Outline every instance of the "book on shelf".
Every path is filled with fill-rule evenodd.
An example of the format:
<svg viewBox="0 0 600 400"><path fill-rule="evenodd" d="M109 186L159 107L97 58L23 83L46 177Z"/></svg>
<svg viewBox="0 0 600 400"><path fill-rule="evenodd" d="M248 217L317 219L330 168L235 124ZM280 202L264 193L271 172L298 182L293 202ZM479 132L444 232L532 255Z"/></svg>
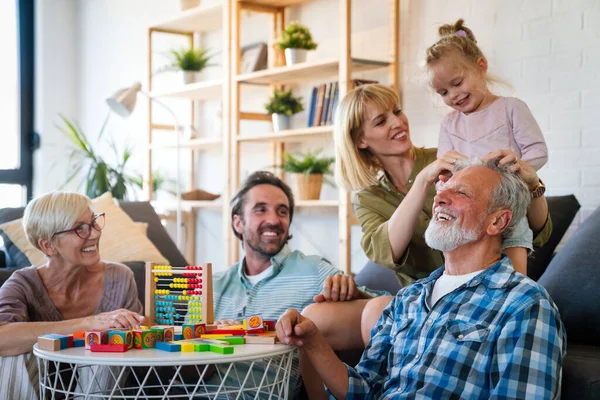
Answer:
<svg viewBox="0 0 600 400"><path fill-rule="evenodd" d="M313 87L310 99L307 126L310 127L314 126L314 118L318 89L317 87Z"/></svg>
<svg viewBox="0 0 600 400"><path fill-rule="evenodd" d="M339 84L338 80L333 82L323 83L312 88L308 116L307 126L310 127L331 125L334 121L334 117L339 99ZM354 88L365 84L378 83L376 80L356 79L351 80L351 87Z"/></svg>

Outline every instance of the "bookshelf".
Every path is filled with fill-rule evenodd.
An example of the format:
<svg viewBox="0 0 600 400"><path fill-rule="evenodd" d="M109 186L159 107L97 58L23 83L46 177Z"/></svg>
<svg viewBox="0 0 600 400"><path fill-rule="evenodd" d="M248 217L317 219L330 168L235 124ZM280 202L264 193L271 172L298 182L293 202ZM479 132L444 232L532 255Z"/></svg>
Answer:
<svg viewBox="0 0 600 400"><path fill-rule="evenodd" d="M229 162L230 136L229 129L230 61L229 47L230 39L231 1L223 1L215 4L204 5L181 12L173 18L154 24L148 28L148 84L149 96L158 100L179 99L189 101L189 120L195 128L195 102L211 100L221 100L223 109L221 137L213 137L200 129L196 138L186 140L181 138L178 152L191 152L189 168L184 168L190 174L182 180L181 190L186 191L186 186L195 189L195 161L206 152L220 152L226 182L229 175ZM186 38L190 47L195 47L195 42L201 34L221 31L222 41L221 56L222 74L218 79L200 81L189 84L164 87L155 89L153 56L160 40L166 35L178 35ZM147 183L152 182L153 157L161 157L165 149L178 149L174 140L164 143L154 143L154 137L157 130L168 131L172 134L175 127L156 123L153 111L153 102L149 100L147 163L144 180L148 198L157 210L162 210L161 215L168 220L173 220L173 212L177 207L177 201L161 201L153 200L152 186ZM181 249L189 262L195 263L196 229L196 210L202 209L222 213L223 231L229 231L227 202L222 200L230 197L229 190L231 186L227 181L220 199L212 201L181 201L180 206L185 213L183 218L186 235L185 249Z"/></svg>
<svg viewBox="0 0 600 400"><path fill-rule="evenodd" d="M281 59L281 55L277 56L273 45L284 29L286 8L308 3L312 0L237 0L232 10L231 35L232 90L231 95L231 156L230 174L231 192L239 186L240 160L243 155L243 145L247 143L270 143L272 165L278 165L287 145L307 142L324 138L333 140L333 129L331 125L317 126L251 135L244 135L240 130L241 120L268 120L268 116L252 113L246 113L241 110L241 92L246 85L266 85L279 88L304 82L321 80L336 81L340 100L351 87L353 74L378 69L387 68L389 82L399 93L399 50L400 46L399 13L399 0L389 0L389 22L390 46L387 60L378 60L355 57L351 53L351 30L352 0L339 0L338 15L340 30L339 47L337 57L289 66L275 65L275 60ZM246 10L268 14L271 18L268 62L268 69L249 73L240 73L241 35L241 15ZM297 201L296 205L300 208L318 208L328 210L338 215L339 248L338 266L347 273L351 273L351 260L350 237L351 226L357 222L352 213L349 193L339 189L338 200ZM228 260L230 264L239 259L239 245L234 237L230 235Z"/></svg>

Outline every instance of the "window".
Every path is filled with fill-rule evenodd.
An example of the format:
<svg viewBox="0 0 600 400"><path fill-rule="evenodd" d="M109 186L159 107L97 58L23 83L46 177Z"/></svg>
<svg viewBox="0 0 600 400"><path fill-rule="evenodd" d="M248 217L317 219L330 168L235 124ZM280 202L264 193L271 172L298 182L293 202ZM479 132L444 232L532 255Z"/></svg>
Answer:
<svg viewBox="0 0 600 400"><path fill-rule="evenodd" d="M0 208L23 206L32 195L32 181L33 169L32 160L34 133L34 109L34 2L29 0L14 0L12 1L0 1L0 34L3 39L0 43L0 52L3 56L2 71L0 75L0 117L0 128Z"/></svg>

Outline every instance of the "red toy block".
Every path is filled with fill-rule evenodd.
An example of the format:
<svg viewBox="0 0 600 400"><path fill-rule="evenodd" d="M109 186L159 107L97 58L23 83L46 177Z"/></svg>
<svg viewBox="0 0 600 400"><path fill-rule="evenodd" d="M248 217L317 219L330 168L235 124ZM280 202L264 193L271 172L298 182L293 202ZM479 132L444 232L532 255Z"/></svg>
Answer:
<svg viewBox="0 0 600 400"><path fill-rule="evenodd" d="M243 336L247 333L242 329L216 329L212 331L211 330L211 334L225 334L237 336Z"/></svg>
<svg viewBox="0 0 600 400"><path fill-rule="evenodd" d="M124 352L128 351L129 347L127 344L92 344L89 349L93 352Z"/></svg>
<svg viewBox="0 0 600 400"><path fill-rule="evenodd" d="M275 331L276 320L263 320L263 323L265 327L265 331Z"/></svg>

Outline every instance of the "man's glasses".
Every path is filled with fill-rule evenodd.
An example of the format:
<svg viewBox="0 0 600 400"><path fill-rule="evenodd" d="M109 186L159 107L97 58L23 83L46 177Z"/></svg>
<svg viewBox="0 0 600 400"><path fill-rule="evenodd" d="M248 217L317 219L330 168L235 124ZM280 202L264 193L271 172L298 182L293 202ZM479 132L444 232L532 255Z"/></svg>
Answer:
<svg viewBox="0 0 600 400"><path fill-rule="evenodd" d="M92 228L98 231L102 230L105 224L105 213L98 213L93 216L91 223L83 223L72 229L62 231L54 233L52 237L53 237L59 234L73 232L82 239L86 239L90 237L92 230Z"/></svg>

